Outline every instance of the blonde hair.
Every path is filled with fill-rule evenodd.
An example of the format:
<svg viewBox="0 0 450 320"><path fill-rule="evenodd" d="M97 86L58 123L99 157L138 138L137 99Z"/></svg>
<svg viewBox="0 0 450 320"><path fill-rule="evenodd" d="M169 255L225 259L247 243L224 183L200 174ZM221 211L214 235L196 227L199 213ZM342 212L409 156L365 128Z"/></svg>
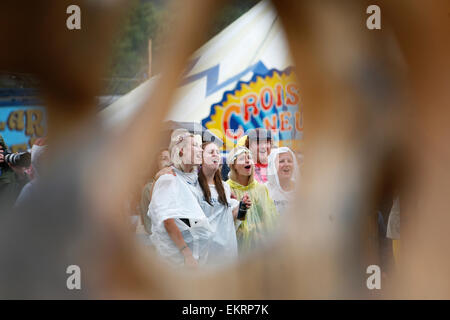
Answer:
<svg viewBox="0 0 450 320"><path fill-rule="evenodd" d="M250 159L252 163L252 168L248 183L250 184L254 179L254 164L252 155L251 151L247 148L242 146L238 146L230 151L227 157L227 163L230 168L229 178L234 181L237 181L236 177L238 174L235 168L235 164L236 160L240 155L244 154L248 154Z"/></svg>
<svg viewBox="0 0 450 320"><path fill-rule="evenodd" d="M184 171L184 164L180 155L181 151L187 147L188 145L189 138L193 138L195 142L201 145L201 138L199 135L195 135L191 133L185 129L177 129L173 131L171 137L171 141L169 147L171 161L174 167L180 170Z"/></svg>

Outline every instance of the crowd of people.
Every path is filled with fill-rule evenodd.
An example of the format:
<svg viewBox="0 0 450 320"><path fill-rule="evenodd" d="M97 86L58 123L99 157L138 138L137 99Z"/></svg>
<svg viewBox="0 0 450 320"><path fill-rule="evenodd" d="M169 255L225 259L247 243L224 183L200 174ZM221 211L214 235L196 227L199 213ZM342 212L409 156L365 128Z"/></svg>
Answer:
<svg viewBox="0 0 450 320"><path fill-rule="evenodd" d="M175 266L221 265L235 261L238 257L251 252L268 241L271 235L276 229L280 215L284 214L293 197L299 170L295 154L287 147L274 147L271 132L263 129L255 129L248 132L243 144L235 147L223 158L220 146L214 142L202 142L201 136L193 134L183 128L173 131L168 149L161 150L158 161L158 172L151 181L144 186L140 202L140 220L136 230L146 243L154 247L160 256Z"/></svg>
<svg viewBox="0 0 450 320"><path fill-rule="evenodd" d="M138 204L131 210L133 215L137 206L139 213L135 231L144 243L153 249L166 261L175 266L197 267L201 265L220 266L230 263L268 243L277 229L282 216L286 214L295 197L300 181L299 157L289 147L278 147L274 145L270 131L258 128L251 130L234 148L224 155L221 146L215 142L203 141L201 136L192 133L185 129L177 129L172 132L169 147L158 152L156 173L142 185ZM15 166L7 146L0 135L0 203L3 208L14 208L26 201L38 186L46 150L45 139L37 139L28 151L29 159L27 163L25 152L22 160ZM400 207L398 197L395 202L378 211L378 235L381 258L387 261L391 255L398 260L400 232Z"/></svg>
<svg viewBox="0 0 450 320"><path fill-rule="evenodd" d="M146 244L154 248L160 256L173 265L196 267L200 265L215 266L228 264L268 243L279 226L280 218L286 214L295 198L297 188L300 184L300 157L287 147L278 147L274 145L270 131L258 128L249 131L226 156L222 156L221 147L213 142L202 142L201 137L183 129L177 129L172 133L169 148L160 151L158 162L158 171L143 189L140 205L140 221L137 232ZM387 210L387 215L377 212L378 218L376 236L371 233L367 237L376 239L381 265L387 266L392 259L397 260L399 248L399 209L398 198Z"/></svg>

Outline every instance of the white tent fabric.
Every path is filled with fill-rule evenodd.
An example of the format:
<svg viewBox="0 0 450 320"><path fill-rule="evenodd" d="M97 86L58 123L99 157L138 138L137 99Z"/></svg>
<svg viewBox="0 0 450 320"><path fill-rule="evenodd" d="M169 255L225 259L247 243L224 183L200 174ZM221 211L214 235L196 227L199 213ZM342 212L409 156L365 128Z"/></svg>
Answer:
<svg viewBox="0 0 450 320"><path fill-rule="evenodd" d="M120 98L100 112L101 119L104 123L104 125L115 128L121 128L126 127L127 122L142 106L151 94L155 84L159 77L158 76L154 76L139 86Z"/></svg>
<svg viewBox="0 0 450 320"><path fill-rule="evenodd" d="M176 93L176 100L166 120L200 122L210 115L212 105L220 101L226 91L234 89L239 81L249 81L256 74L263 74L272 69L284 70L292 65L292 60L290 56L286 39L276 12L269 0L263 0L199 49L193 55L190 61L187 73ZM120 122L126 122L132 114L138 111L146 97L150 94L157 77L153 77L103 110L100 114L106 122L115 126Z"/></svg>

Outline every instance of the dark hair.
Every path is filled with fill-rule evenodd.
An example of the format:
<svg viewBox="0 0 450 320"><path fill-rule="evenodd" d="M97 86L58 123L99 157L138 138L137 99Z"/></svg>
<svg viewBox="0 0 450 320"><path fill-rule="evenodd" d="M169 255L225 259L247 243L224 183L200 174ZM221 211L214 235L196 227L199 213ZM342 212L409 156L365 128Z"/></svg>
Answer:
<svg viewBox="0 0 450 320"><path fill-rule="evenodd" d="M226 206L229 206L226 196L225 191L221 177L221 167L216 171L214 175L214 184L218 193L219 202ZM198 180L204 196L208 204L212 205L211 200L211 192L205 176L203 172L202 167L198 172ZM202 149L206 148L205 147L214 142L206 142L202 144Z"/></svg>
<svg viewBox="0 0 450 320"><path fill-rule="evenodd" d="M268 141L272 142L272 135L270 130L267 130L263 128L256 128L254 129L250 129L248 132L247 137L245 143L245 147L249 148L250 141L255 141L258 143L262 140Z"/></svg>

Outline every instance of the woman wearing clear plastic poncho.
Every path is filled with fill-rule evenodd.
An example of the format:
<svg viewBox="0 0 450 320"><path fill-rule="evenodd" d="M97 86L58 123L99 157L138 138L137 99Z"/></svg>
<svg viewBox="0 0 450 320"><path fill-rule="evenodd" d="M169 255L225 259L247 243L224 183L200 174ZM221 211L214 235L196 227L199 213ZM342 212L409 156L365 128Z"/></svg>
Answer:
<svg viewBox="0 0 450 320"><path fill-rule="evenodd" d="M172 169L176 175L166 174L160 176L154 185L148 212L152 222L152 231L151 240L160 255L173 264L180 266L184 265L195 267L199 264L204 264L208 258L210 240L212 232L210 224L199 204L200 196L198 185L197 166L201 164L202 160L201 137L193 135L183 129L177 129L172 134L169 149L173 165Z"/></svg>
<svg viewBox="0 0 450 320"><path fill-rule="evenodd" d="M236 233L238 242L239 254L247 253L266 242L269 235L274 229L278 215L273 201L270 197L266 186L257 182L254 178L254 165L250 150L244 147L238 147L231 150L227 158L227 162L230 167L230 178L227 182L230 186L233 192L238 198L242 198L247 193L252 203L252 204L245 217L245 220L239 225Z"/></svg>
<svg viewBox="0 0 450 320"><path fill-rule="evenodd" d="M221 158L218 146L212 142L207 142L202 145L203 151L203 162L198 174L200 191L203 195L200 205L207 217L213 231L208 258L207 264L211 266L217 266L227 264L232 262L237 258L238 252L235 225L234 220L245 218L245 213L251 205L250 199L244 194L241 205L236 199L232 199L230 186L221 180L220 166ZM239 217L239 213L244 214Z"/></svg>
<svg viewBox="0 0 450 320"><path fill-rule="evenodd" d="M280 214L284 213L288 207L295 194L295 179L298 178L298 167L295 155L288 147L282 147L273 149L268 159L268 169L267 176L268 180L266 184L269 191L270 196L273 200L277 209Z"/></svg>

